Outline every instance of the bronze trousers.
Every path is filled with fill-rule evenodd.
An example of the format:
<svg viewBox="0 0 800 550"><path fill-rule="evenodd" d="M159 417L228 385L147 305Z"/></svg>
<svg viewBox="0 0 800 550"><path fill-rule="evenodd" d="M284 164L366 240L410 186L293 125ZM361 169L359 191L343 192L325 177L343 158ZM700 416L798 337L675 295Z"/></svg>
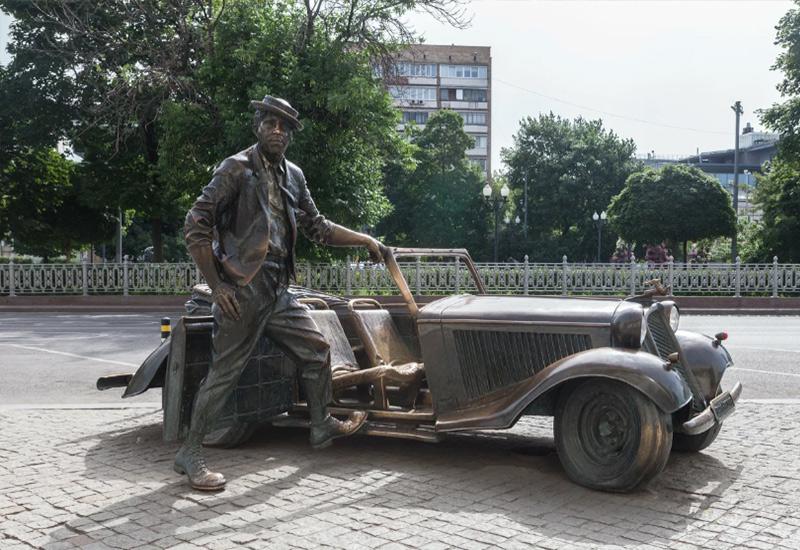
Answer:
<svg viewBox="0 0 800 550"><path fill-rule="evenodd" d="M226 317L216 304L211 307L214 320L212 335L212 361L208 374L202 383L195 398L189 434L185 444L199 445L214 423L226 401L235 389L241 374L261 335L265 334L298 366L310 409L323 410L331 400L331 381L329 345L304 306L300 304L288 289L288 277L286 269L270 262L265 264L248 285L237 289L236 296L240 306L241 319L235 320Z"/></svg>

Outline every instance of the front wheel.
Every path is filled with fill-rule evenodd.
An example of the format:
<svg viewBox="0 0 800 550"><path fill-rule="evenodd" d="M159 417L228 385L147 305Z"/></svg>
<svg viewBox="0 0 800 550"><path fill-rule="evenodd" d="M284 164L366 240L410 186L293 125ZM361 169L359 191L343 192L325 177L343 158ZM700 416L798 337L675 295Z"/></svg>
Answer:
<svg viewBox="0 0 800 550"><path fill-rule="evenodd" d="M577 483L593 489L620 492L630 491L644 485L664 469L669 456L672 442L671 416L660 411L654 403L639 391L621 382L602 379L589 379L579 383L570 390L561 392L555 414L554 433L557 451L561 462L568 476Z"/></svg>
<svg viewBox="0 0 800 550"><path fill-rule="evenodd" d="M691 435L683 433L674 433L672 448L678 452L698 452L705 449L712 444L721 430L722 424L718 423L707 431L699 434Z"/></svg>
<svg viewBox="0 0 800 550"><path fill-rule="evenodd" d="M712 428L705 432L693 435L677 432L673 434L672 450L679 452L698 452L703 450L712 444L721 430L722 424L717 422ZM719 386L714 394L718 396L723 392Z"/></svg>

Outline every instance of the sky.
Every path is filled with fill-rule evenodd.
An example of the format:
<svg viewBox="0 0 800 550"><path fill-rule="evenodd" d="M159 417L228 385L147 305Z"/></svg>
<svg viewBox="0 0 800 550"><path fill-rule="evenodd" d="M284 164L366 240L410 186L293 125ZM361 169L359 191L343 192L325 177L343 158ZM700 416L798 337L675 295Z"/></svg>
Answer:
<svg viewBox="0 0 800 550"><path fill-rule="evenodd" d="M763 128L755 111L781 100L775 88L781 74L770 69L780 49L774 45L775 25L794 4L788 0L703 0L681 1L639 0L616 1L496 0L473 0L466 7L473 20L469 28L461 30L443 25L422 13L409 16L410 23L423 34L427 43L492 47L492 110L493 168L501 170L500 149L511 146L521 119L551 111L563 117L603 118L604 125L622 137L634 139L640 154L681 155L733 147L735 118L730 106L739 99L744 107L742 126L749 120L757 130ZM1 63L9 62L5 49L9 18L0 12Z"/></svg>
<svg viewBox="0 0 800 550"><path fill-rule="evenodd" d="M781 74L770 69L780 49L774 45L775 25L794 4L789 1L721 1L612 1L476 0L467 5L473 21L468 29L460 30L440 24L429 17L416 15L409 20L430 44L455 44L492 47L492 132L494 169L499 168L500 148L511 146L521 119L551 111L563 117L603 118L604 125L619 135L635 141L639 154L678 155L733 147L735 130L734 101L741 100L744 110L742 126L749 120L757 130L762 128L755 111L781 100L775 88Z"/></svg>

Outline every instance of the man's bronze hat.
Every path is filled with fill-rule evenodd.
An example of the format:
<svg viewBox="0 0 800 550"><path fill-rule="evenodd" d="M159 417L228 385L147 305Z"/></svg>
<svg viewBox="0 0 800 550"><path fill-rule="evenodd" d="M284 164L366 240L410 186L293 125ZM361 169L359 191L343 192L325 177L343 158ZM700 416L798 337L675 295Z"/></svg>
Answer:
<svg viewBox="0 0 800 550"><path fill-rule="evenodd" d="M292 125L295 130L302 130L303 126L298 117L299 113L286 100L268 95L266 95L263 100L251 100L250 106L256 109L268 111L280 116Z"/></svg>

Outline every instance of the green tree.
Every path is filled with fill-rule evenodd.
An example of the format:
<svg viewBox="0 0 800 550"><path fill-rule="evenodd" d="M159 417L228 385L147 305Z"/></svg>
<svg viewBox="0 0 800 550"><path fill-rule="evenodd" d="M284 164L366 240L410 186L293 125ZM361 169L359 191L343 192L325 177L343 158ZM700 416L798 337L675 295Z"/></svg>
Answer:
<svg viewBox="0 0 800 550"><path fill-rule="evenodd" d="M28 147L45 139L51 147L60 142L70 143L85 158L81 168L100 178L84 180L83 197L99 208L134 206L123 202L129 196L142 197L136 206L140 214L152 220L152 239L159 253L161 249L161 219L165 211L172 213L170 181L160 180L156 167L158 158L158 116L164 101L175 97L196 99L201 95L192 85L192 76L198 60L208 48L208 32L217 14L204 2L184 0L173 2L154 0L133 3L56 0L45 2L30 2L23 0L1 0L0 7L13 16L12 39L8 49L13 57L7 69L6 88L16 101L0 109L21 110L26 116L13 128L18 141ZM130 156L139 156L137 165L146 167L120 180L114 176L120 174L119 163L130 163Z"/></svg>
<svg viewBox="0 0 800 550"><path fill-rule="evenodd" d="M683 165L668 165L658 170L649 169L633 174L627 179L624 189L613 199L608 211L612 227L628 242L647 243L659 243L665 239L671 244L683 243L685 259L687 242L708 238L732 234L735 227L735 216L731 203L731 198L716 179L696 168Z"/></svg>
<svg viewBox="0 0 800 550"><path fill-rule="evenodd" d="M468 247L477 258L485 255L488 230L486 207L483 203L481 192L484 180L478 169L470 164L466 156L466 150L473 146L474 141L463 129L463 117L451 110L442 110L432 114L424 128L411 133L411 142L414 148L414 168L405 172L395 173L395 177L387 182L387 193L394 207L393 211L379 227L380 232L386 234L388 241L394 244L429 247Z"/></svg>
<svg viewBox="0 0 800 550"><path fill-rule="evenodd" d="M65 139L82 155L85 191L97 205L135 209L151 228L156 260L162 257L162 230L175 219L207 180L213 164L252 142L247 102L268 93L285 96L301 111L308 130L298 135L290 155L304 167L322 211L349 225L373 224L387 209L380 179L387 159L402 149L391 131L397 118L381 83L372 76L372 63L415 34L404 18L409 10L422 9L451 24L461 25L464 21L459 0L358 0L305 2L249 0L144 0L137 2L96 2L92 0L53 0L33 3L26 0L0 0L0 7L15 17L10 48L13 58L0 97L11 95L13 100L0 107L0 121L10 120L21 103L29 117L13 130L23 144L28 133L38 139L52 133L50 146ZM37 109L54 109L45 125Z"/></svg>
<svg viewBox="0 0 800 550"><path fill-rule="evenodd" d="M777 87L784 99L783 103L776 103L761 112L762 120L767 127L781 134L778 155L770 164L763 176L758 177L758 185L755 192L755 203L764 211L760 235L759 259L767 261L775 254L783 261L800 262L800 245L797 240L800 233L800 2L796 1L796 6L788 11L777 25L776 44L783 48L772 68L783 72L783 78Z"/></svg>
<svg viewBox="0 0 800 550"><path fill-rule="evenodd" d="M108 238L113 230L113 223L103 214L83 203L79 188L75 184L75 164L51 148L16 155L0 172L0 234L6 239L14 239L16 252L51 258L58 255L69 256L75 249L86 243L98 242Z"/></svg>
<svg viewBox="0 0 800 550"><path fill-rule="evenodd" d="M398 115L382 83L374 78L368 52L361 50L343 50L324 32L315 32L298 53L295 41L297 24L303 21L301 12L268 6L253 13L252 6L243 3L231 6L219 23L217 30L217 48L205 61L199 79L217 111L209 110L200 105L177 105L169 111L172 119L165 141L184 151L195 146L198 123L212 130L204 135L205 168L254 142L250 123L251 111L244 109L250 99L263 97L267 93L288 98L300 112L305 125L304 130L296 134L288 155L303 168L317 205L324 214L343 224L357 227L374 225L389 209L383 190L383 170L386 162L402 150L401 139L395 130ZM209 177L191 166L197 155L181 153L164 158L170 172L193 177L187 184L195 196ZM215 121L215 124L202 124L203 120Z"/></svg>
<svg viewBox="0 0 800 550"><path fill-rule="evenodd" d="M800 190L800 159L793 161L784 160L783 153L771 163L763 176L759 176L754 198L755 202L763 211L762 228L760 233L761 245L758 260L768 261L776 254L782 262L800 262Z"/></svg>
<svg viewBox="0 0 800 550"><path fill-rule="evenodd" d="M517 250L510 250L510 254L516 257L528 254L533 261L557 261L565 254L575 260L595 258L597 247L597 232L592 219L592 213L606 210L612 198L623 188L626 178L641 166L633 157L635 146L632 140L621 138L611 131L604 128L601 120L591 121L578 117L573 122L550 113L523 119L511 148L503 149L501 153L508 170L507 177L518 203L517 208L520 218L524 218L523 205L524 187L528 188L528 239L517 239ZM609 235L607 229L603 241L603 258L610 257L617 235Z"/></svg>
<svg viewBox="0 0 800 550"><path fill-rule="evenodd" d="M800 160L800 1L795 0L796 7L788 11L781 19L776 27L776 44L783 49L778 56L772 68L783 72L783 78L777 88L786 101L774 104L770 107L761 111L762 122L768 127L781 134L780 152L789 161Z"/></svg>

